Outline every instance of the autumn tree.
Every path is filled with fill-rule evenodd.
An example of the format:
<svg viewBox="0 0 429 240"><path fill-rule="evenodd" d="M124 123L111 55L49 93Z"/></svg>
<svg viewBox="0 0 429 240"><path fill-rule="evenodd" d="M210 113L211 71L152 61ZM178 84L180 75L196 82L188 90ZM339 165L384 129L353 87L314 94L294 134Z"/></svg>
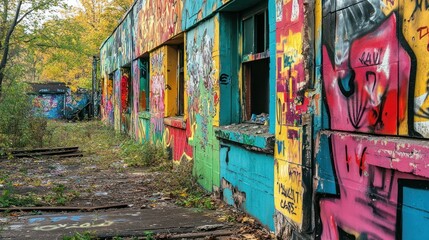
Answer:
<svg viewBox="0 0 429 240"><path fill-rule="evenodd" d="M41 74L41 79L54 79L58 81L66 82L72 89L79 87L89 88L91 84L92 57L98 55L100 46L104 39L108 37L118 24L120 20L132 5L133 0L80 0L80 6L71 8L65 15L64 19L46 22L44 28L47 33L52 35L44 45L51 45L51 48L44 51L43 58L43 67ZM50 30L53 28L58 28L58 32Z"/></svg>
<svg viewBox="0 0 429 240"><path fill-rule="evenodd" d="M15 40L15 44L18 44L20 40L24 41L32 41L27 39L20 39L20 37L14 36L15 31L20 25L24 30L21 32L26 33L32 30L32 27L38 24L45 15L48 10L58 6L61 0L2 0L0 7L1 15L0 24L0 94L1 96L2 86L5 76L5 71L9 60L12 40Z"/></svg>

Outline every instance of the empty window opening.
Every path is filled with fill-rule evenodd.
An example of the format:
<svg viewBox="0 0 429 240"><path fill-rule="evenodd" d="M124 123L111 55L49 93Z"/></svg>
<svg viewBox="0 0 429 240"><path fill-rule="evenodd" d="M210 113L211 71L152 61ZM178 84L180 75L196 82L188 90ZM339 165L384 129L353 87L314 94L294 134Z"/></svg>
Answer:
<svg viewBox="0 0 429 240"><path fill-rule="evenodd" d="M268 59L260 59L262 60L248 62L243 64L244 68L244 73L243 75L244 81L245 106L244 117L247 122L249 120L254 121L254 118L258 115L264 114L268 114L269 110L269 63Z"/></svg>
<svg viewBox="0 0 429 240"><path fill-rule="evenodd" d="M243 121L250 121L263 124L268 120L269 104L269 36L269 29L267 3L260 5L247 11L242 14L241 22L242 26L242 37L243 45L242 68L243 94Z"/></svg>

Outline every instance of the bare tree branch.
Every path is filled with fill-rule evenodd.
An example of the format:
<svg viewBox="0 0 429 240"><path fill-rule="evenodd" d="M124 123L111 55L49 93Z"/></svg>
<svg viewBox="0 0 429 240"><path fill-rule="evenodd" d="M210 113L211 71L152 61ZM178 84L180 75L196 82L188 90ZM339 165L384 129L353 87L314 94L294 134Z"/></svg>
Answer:
<svg viewBox="0 0 429 240"><path fill-rule="evenodd" d="M9 43L12 35L18 23L18 20L19 14L21 10L22 0L19 0L16 8L15 15L13 21L8 30L4 43L4 48L2 58L0 64L0 97L2 93L2 85L4 77L4 69L5 69L9 53Z"/></svg>

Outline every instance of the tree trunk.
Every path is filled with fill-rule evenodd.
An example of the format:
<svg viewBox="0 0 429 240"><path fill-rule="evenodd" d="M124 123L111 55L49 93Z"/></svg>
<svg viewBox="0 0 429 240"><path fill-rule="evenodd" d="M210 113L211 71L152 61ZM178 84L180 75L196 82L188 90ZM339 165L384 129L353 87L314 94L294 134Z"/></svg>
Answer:
<svg viewBox="0 0 429 240"><path fill-rule="evenodd" d="M14 19L9 28L4 41L3 44L4 50L3 48L3 53L2 58L0 64L0 98L2 94L2 86L4 78L4 73L8 58L9 52L9 43L12 35L18 22L18 19L21 8L22 2L22 0L19 0L18 3L15 13Z"/></svg>

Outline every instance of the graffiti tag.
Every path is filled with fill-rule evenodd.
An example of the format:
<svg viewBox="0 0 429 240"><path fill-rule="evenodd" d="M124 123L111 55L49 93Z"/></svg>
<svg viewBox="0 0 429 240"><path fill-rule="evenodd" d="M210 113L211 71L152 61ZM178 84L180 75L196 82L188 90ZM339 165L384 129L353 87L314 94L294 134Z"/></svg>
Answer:
<svg viewBox="0 0 429 240"><path fill-rule="evenodd" d="M97 224L93 223L88 223L90 222L79 224L76 223L72 224L58 224L50 225L40 226L33 228L34 230L39 231L51 231L59 229L79 229L83 228L88 229L88 228L105 227L113 225L114 222L110 221L105 221L105 222Z"/></svg>

